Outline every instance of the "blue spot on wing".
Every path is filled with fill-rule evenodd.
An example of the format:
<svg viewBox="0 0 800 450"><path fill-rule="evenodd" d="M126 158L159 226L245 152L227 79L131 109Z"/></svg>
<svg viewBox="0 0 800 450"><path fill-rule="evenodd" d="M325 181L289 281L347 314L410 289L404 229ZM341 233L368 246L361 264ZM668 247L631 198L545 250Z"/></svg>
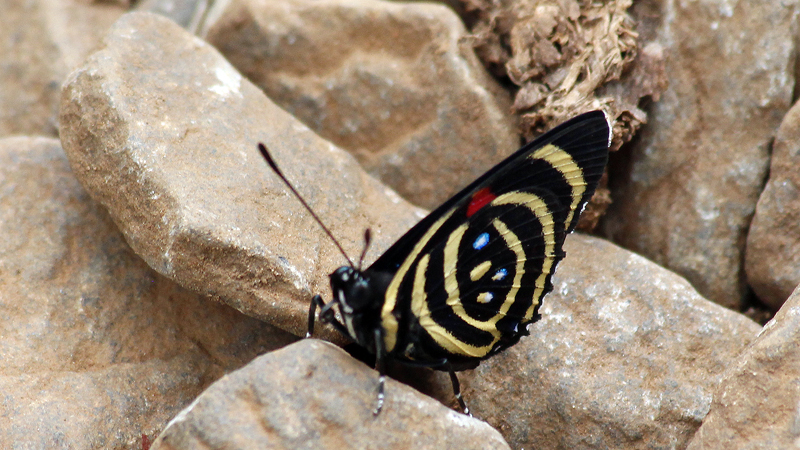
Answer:
<svg viewBox="0 0 800 450"><path fill-rule="evenodd" d="M492 280L495 281L499 281L504 279L507 275L507 270L504 268L500 268L502 269L497 270L493 276L492 275Z"/></svg>
<svg viewBox="0 0 800 450"><path fill-rule="evenodd" d="M488 233L484 232L479 235L473 243L473 248L476 250L480 250L485 247L488 243L490 238Z"/></svg>

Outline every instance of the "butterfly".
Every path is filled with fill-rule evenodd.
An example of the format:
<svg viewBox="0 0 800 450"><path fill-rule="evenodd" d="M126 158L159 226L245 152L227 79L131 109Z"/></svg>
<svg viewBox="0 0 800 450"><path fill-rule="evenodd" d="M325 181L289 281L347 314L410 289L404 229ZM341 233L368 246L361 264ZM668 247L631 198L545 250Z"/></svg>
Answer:
<svg viewBox="0 0 800 450"><path fill-rule="evenodd" d="M307 336L312 336L318 308L319 318L375 355L379 375L376 416L383 407L386 362L391 359L410 365L429 367L449 373L454 393L463 411L469 415L455 372L476 367L482 361L512 346L529 333L528 326L540 318L538 311L543 297L552 290L551 278L558 263L565 255L562 246L567 234L573 231L584 207L593 194L606 166L611 134L608 120L602 111L592 111L578 116L558 126L521 148L457 193L414 226L366 269L354 265L336 240L280 171L263 144L258 146L265 159L320 224L349 262L329 275L333 298L327 303L318 295L313 297L309 310ZM369 244L370 234L366 231L364 253Z"/></svg>

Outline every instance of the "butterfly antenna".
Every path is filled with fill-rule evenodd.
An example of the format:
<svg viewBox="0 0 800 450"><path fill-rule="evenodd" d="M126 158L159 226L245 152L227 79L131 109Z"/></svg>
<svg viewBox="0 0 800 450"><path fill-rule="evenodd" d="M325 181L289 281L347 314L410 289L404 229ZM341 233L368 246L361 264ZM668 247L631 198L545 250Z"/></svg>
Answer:
<svg viewBox="0 0 800 450"><path fill-rule="evenodd" d="M351 267L356 268L348 256L338 241L304 199L283 174L278 167L266 147L263 143L258 143L259 150L269 166L275 172L302 204L330 238L348 262Z"/></svg>
<svg viewBox="0 0 800 450"><path fill-rule="evenodd" d="M364 246L360 256L358 265L358 269L361 270L364 259L369 247L371 243L371 230L367 227L364 234Z"/></svg>

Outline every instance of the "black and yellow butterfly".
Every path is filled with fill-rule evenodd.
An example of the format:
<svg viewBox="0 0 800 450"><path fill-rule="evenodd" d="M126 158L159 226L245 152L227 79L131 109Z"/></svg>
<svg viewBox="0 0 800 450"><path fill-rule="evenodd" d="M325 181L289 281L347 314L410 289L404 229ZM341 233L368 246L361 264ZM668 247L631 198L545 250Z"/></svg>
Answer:
<svg viewBox="0 0 800 450"><path fill-rule="evenodd" d="M557 264L564 256L562 245L567 234L574 230L583 208L594 192L606 164L610 139L609 123L603 111L594 111L573 118L524 146L443 204L412 228L370 266L363 270L351 263L336 270L329 276L334 299L326 304L319 295L313 297L309 313L309 337L313 332L316 309L320 308L320 320L327 322L375 355L379 375L377 415L383 404L384 366L387 359L449 371L458 403L467 412L454 371L467 369L517 343L521 337L529 334L527 326L539 318L538 310L543 296L552 290L551 277ZM275 172L293 189L272 160L262 143L259 149ZM343 321L335 318L335 307Z"/></svg>

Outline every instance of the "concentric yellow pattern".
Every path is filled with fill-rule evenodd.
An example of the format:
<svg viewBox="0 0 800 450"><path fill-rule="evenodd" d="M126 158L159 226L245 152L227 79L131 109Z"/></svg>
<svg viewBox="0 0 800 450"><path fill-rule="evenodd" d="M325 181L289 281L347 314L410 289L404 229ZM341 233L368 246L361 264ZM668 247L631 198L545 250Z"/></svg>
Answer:
<svg viewBox="0 0 800 450"><path fill-rule="evenodd" d="M455 274L458 269L458 248L469 225L463 224L450 234L444 249L444 284L448 297L446 303L459 318L474 328L490 333L494 340L489 344L482 346L475 346L457 339L444 327L433 320L430 313L429 304L425 287L425 275L430 258L427 254L422 257L416 268L412 292L412 312L418 319L421 325L440 346L451 353L472 357L482 357L489 353L502 335L495 324L504 317L515 301L531 302L531 299L516 299L525 269L526 257L521 239L500 219L494 219L491 223L505 242L506 246L516 254L516 270L512 286L497 314L485 321L476 320L465 312ZM546 203L537 195L524 192L511 192L499 196L490 203L489 207L511 204L528 208L533 212L542 227L547 257L543 263L543 271L537 280L533 303L537 304L544 288L544 282L552 266L555 245L553 220ZM407 267L402 273L408 272Z"/></svg>

